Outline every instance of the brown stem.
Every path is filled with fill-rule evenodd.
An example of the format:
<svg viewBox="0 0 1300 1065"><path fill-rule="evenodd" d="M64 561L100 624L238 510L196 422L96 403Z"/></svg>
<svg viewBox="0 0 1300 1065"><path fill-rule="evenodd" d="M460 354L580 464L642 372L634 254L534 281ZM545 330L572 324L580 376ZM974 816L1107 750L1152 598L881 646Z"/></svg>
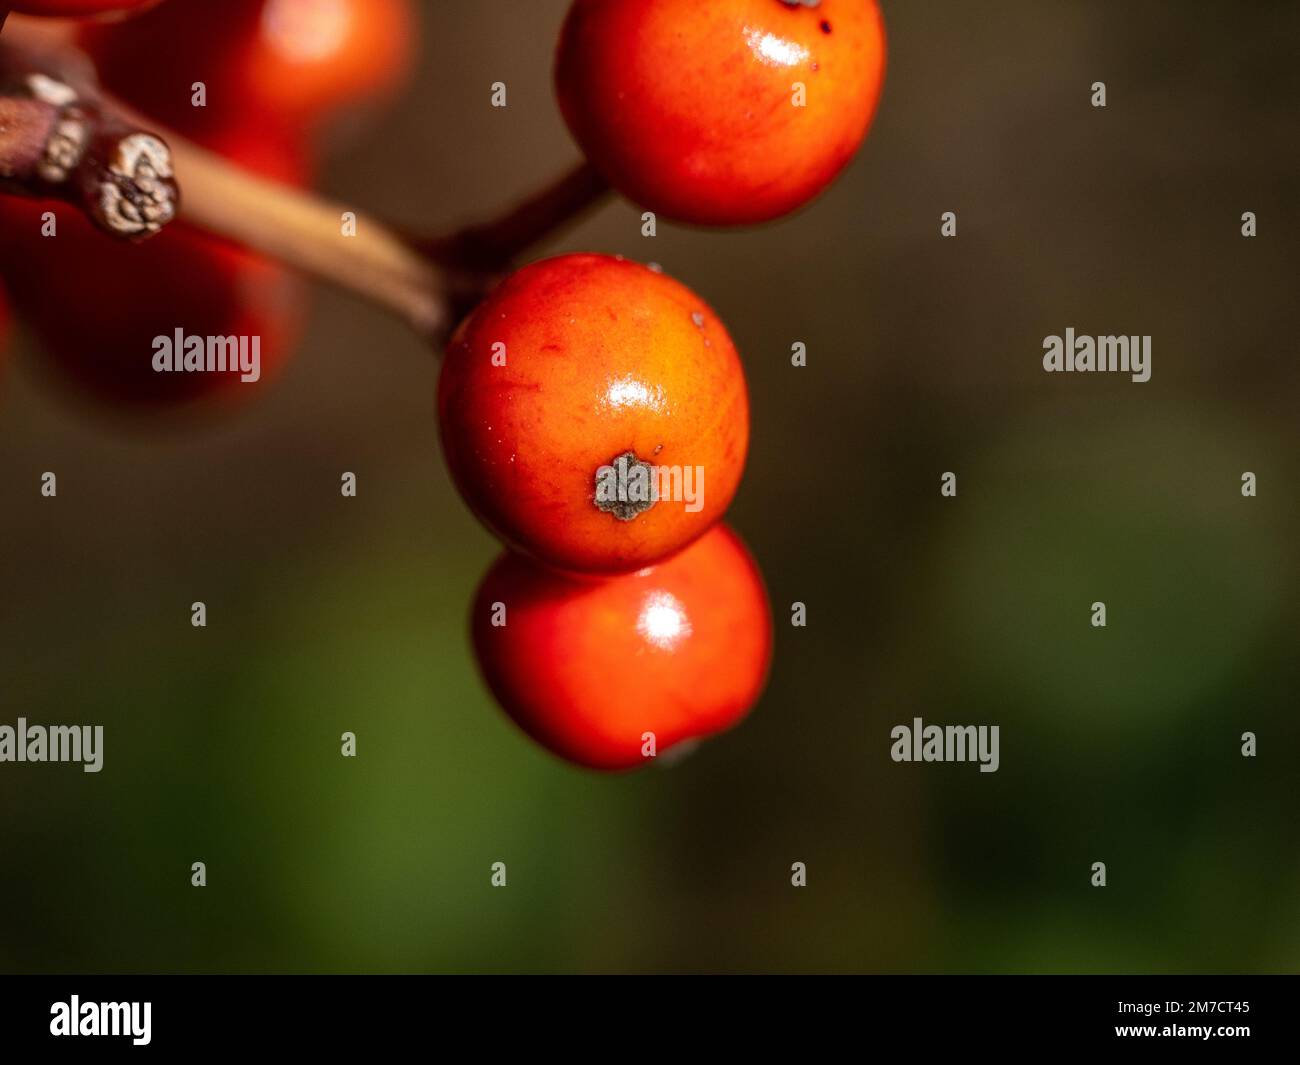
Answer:
<svg viewBox="0 0 1300 1065"><path fill-rule="evenodd" d="M495 221L471 226L441 238L410 238L373 217L302 190L259 177L174 133L166 133L167 164L146 156L144 165L130 172L136 182L109 204L119 216L152 218L162 210L149 203L148 194L157 192L168 165L182 191L178 215L189 223L345 289L400 315L424 336L438 336L450 326L452 317L480 298L486 287L513 259L593 206L608 191L605 183L584 163ZM0 47L0 84L14 84L15 73L48 70L74 91L76 112L92 114L96 123L88 135L86 158L120 162L102 134L132 132L161 146L162 138L140 132L150 120L98 92L84 56L67 46L55 49L24 34L9 33ZM0 187L10 163L32 167L36 145L49 146L51 125L58 127L57 101L45 101L45 109L20 106L41 101L0 98ZM88 198L81 205L94 216L95 206ZM26 189L49 196L48 188Z"/></svg>
<svg viewBox="0 0 1300 1065"><path fill-rule="evenodd" d="M60 109L49 103L35 99L0 96L0 182L17 186L31 179L40 164L58 119Z"/></svg>
<svg viewBox="0 0 1300 1065"><path fill-rule="evenodd" d="M449 236L427 242L425 246L438 261L485 271L501 270L531 247L577 219L600 202L609 192L609 185L588 163L583 162L500 218L490 222L469 226Z"/></svg>
<svg viewBox="0 0 1300 1065"><path fill-rule="evenodd" d="M201 228L245 246L318 279L333 283L401 316L424 337L439 338L467 311L514 258L569 223L600 200L609 187L583 163L497 220L468 227L442 238L410 238L381 220L296 187L288 186L251 174L234 163L168 131L166 135L182 195L179 217ZM132 120L147 121L114 101L110 106Z"/></svg>
<svg viewBox="0 0 1300 1065"><path fill-rule="evenodd" d="M342 287L400 315L423 335L433 336L448 326L446 280L436 264L382 223L354 209L254 175L223 158L178 137L169 137L176 173L184 192L180 216L194 225L241 244L310 275Z"/></svg>
<svg viewBox="0 0 1300 1065"><path fill-rule="evenodd" d="M167 147L159 138L101 108L95 91L86 89L85 72L74 63L37 63L24 53L9 48L7 39L0 47L0 190L39 198L64 200L81 208L103 230L116 237L135 241L152 235L175 217L177 194Z"/></svg>

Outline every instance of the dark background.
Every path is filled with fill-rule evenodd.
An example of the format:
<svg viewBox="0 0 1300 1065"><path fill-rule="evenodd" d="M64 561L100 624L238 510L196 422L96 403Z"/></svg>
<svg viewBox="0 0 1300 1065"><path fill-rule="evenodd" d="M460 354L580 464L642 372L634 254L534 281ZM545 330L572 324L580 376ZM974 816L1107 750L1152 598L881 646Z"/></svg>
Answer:
<svg viewBox="0 0 1300 1065"><path fill-rule="evenodd" d="M809 211L757 231L711 232L664 226L648 241L630 204L613 203L545 250L595 249L659 262L716 306L745 356L754 405L750 465L731 517L764 568L777 618L776 660L768 691L748 722L674 768L606 778L562 765L513 731L477 680L464 623L472 590L498 549L455 497L438 453L433 402L437 360L398 323L336 291L318 290L306 340L275 386L244 410L162 429L73 403L48 385L28 344L10 361L0 409L0 722L103 723L106 769L0 764L0 969L7 971L1295 971L1300 954L1300 819L1296 818L1297 210L1300 8L1293 3L1025 3L885 3L891 62L876 127L846 176ZM577 160L550 93L550 50L566 6L558 0L422 4L422 69L399 106L351 130L319 182L328 195L435 232L495 212ZM912 720L1001 725L1001 771L889 761L889 729ZM1065 330L1153 335L1153 379L1042 373L1042 337ZM958 212L958 239L939 239L939 214ZM41 471L59 473L58 500L39 497ZM358 472L359 498L339 497L341 471ZM489 888L489 865L508 862L509 888ZM358 733L359 758L339 757L341 731ZM791 601L808 603L808 628L789 627ZM509 108L488 106L495 80L509 83ZM1107 862L1109 887L1089 886L1091 862ZM1258 733L1259 757L1240 757L1242 731ZM938 495L944 470L960 478L955 501ZM207 862L209 887L189 887L194 860ZM188 623L195 599L208 603L207 630ZM808 888L789 886L794 860L808 863ZM1089 626L1092 601L1107 602L1108 627ZM789 366L793 341L808 344L808 368ZM1244 470L1258 474L1259 498L1241 498ZM1257 212L1259 237L1239 235L1244 210ZM1088 104L1096 80L1107 83L1108 107Z"/></svg>

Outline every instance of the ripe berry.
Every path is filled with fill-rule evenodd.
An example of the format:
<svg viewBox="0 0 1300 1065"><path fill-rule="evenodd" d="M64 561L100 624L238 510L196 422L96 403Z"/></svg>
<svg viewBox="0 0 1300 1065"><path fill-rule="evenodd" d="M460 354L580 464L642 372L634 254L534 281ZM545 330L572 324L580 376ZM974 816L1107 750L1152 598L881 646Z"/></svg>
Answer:
<svg viewBox="0 0 1300 1065"><path fill-rule="evenodd" d="M303 298L300 282L281 267L176 221L144 244L124 244L99 232L76 210L61 204L0 196L0 271L16 310L32 330L40 349L81 389L116 402L159 404L181 402L217 395L246 398L256 394L284 360L299 332ZM178 328L184 337L238 337L259 338L260 381L245 384L235 372L157 372L153 364L156 337L174 338ZM244 144L228 143L226 152L243 164L285 180L301 167L298 148L285 144L277 154L268 139L259 136ZM43 214L50 210L56 217L57 235L42 236Z"/></svg>
<svg viewBox="0 0 1300 1065"><path fill-rule="evenodd" d="M16 13L56 17L77 17L136 12L157 4L162 0L9 0L4 6Z"/></svg>
<svg viewBox="0 0 1300 1065"><path fill-rule="evenodd" d="M727 730L747 715L763 689L771 656L772 628L768 602L759 571L745 547L730 529L720 524L689 547L656 567L612 579L559 574L516 554L504 553L482 582L473 611L472 627L476 654L487 683L506 713L531 737L557 755L584 766L612 771L645 765L649 732L659 756L678 743Z"/></svg>
<svg viewBox="0 0 1300 1065"><path fill-rule="evenodd" d="M741 363L725 328L709 307L685 286L645 266L607 255L570 254L529 265L509 277L462 323L449 343L439 382L439 414L444 451L453 479L472 510L508 544L554 566L572 571L623 572L656 563L703 534L726 510L740 481L748 443L748 400Z"/></svg>
<svg viewBox="0 0 1300 1065"><path fill-rule="evenodd" d="M398 88L411 66L415 28L411 0L223 0L219 3L169 2L126 24L87 26L80 41L96 63L102 84L142 112L201 141L208 132L254 121L294 130L343 105L384 95ZM193 106L196 82L205 85L205 107Z"/></svg>
<svg viewBox="0 0 1300 1065"><path fill-rule="evenodd" d="M639 204L680 221L708 225L736 225L767 221L796 209L822 191L851 159L867 131L879 97L885 64L884 32L876 0L575 0L560 40L556 74L559 102L570 129L594 166L621 192Z"/></svg>

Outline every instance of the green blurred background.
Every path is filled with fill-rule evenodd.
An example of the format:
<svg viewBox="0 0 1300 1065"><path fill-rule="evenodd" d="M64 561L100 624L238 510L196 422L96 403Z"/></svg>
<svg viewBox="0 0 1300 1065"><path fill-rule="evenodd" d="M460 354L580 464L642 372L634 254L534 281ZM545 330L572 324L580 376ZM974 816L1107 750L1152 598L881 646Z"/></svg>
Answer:
<svg viewBox="0 0 1300 1065"><path fill-rule="evenodd" d="M433 399L437 360L398 323L340 293L318 290L306 340L276 385L245 410L161 429L72 403L46 382L27 343L8 367L0 417L0 720L105 725L105 769L0 764L0 969L7 971L1295 971L1300 957L1297 678L1297 211L1300 8L1290 3L1008 3L886 3L891 63L874 132L844 179L806 213L753 232L640 231L637 209L612 203L544 250L596 249L659 262L716 306L746 357L754 407L751 461L731 518L763 566L777 617L776 661L767 693L747 723L672 768L607 778L567 767L522 738L495 708L475 672L464 623L472 590L498 549L455 497L438 453ZM563 0L422 4L422 69L400 105L354 128L320 180L327 194L434 232L493 213L577 160L550 93L550 54ZM1153 379L1043 374L1040 341L1065 330L1153 334ZM1001 769L892 763L888 730L912 720L1001 725ZM958 239L939 239L939 215L958 212ZM58 500L39 497L43 470L59 473ZM359 474L358 499L339 497L341 471ZM940 498L939 476L958 472L959 498ZM509 108L488 106L495 80L509 83ZM208 628L190 627L189 603L208 603ZM342 731L357 733L359 758L338 756ZM806 630L788 625L793 600L809 604ZM506 861L510 887L489 887L489 866ZM1242 731L1258 733L1259 757L1239 756ZM1091 862L1107 862L1109 887L1089 886ZM1108 603L1108 628L1089 626L1092 601ZM791 862L807 862L808 888L790 887ZM1244 210L1258 213L1259 237L1239 235ZM808 368L790 367L792 342L808 344ZM1258 474L1259 498L1241 498L1244 470ZM1088 105L1095 80L1107 82L1108 108ZM209 887L189 886L195 860L207 862Z"/></svg>

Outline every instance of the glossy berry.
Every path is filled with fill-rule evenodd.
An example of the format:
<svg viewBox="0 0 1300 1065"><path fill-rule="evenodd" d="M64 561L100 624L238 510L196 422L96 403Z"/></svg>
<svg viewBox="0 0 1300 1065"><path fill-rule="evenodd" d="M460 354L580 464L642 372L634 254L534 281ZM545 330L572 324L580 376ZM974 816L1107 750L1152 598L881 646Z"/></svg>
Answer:
<svg viewBox="0 0 1300 1065"><path fill-rule="evenodd" d="M689 289L659 272L619 257L573 253L519 269L486 298L451 338L442 368L438 401L444 453L456 485L477 515L510 545L556 567L572 571L623 572L656 563L703 534L726 510L740 481L748 443L748 401L742 366L726 330L711 309Z"/></svg>
<svg viewBox="0 0 1300 1065"><path fill-rule="evenodd" d="M575 0L565 24L558 52L556 76L560 107L573 134L593 164L620 191L634 201L669 218L703 225L735 225L763 222L793 211L821 192L852 158L868 129L880 93L885 63L884 31L876 0Z"/></svg>
<svg viewBox="0 0 1300 1065"><path fill-rule="evenodd" d="M162 0L9 0L3 5L16 13L56 17L77 17L132 13L157 5Z"/></svg>
<svg viewBox="0 0 1300 1065"><path fill-rule="evenodd" d="M413 57L415 29L411 0L205 0L201 2L168 2L125 24L87 26L80 42L95 61L103 85L144 113L201 141L208 132L235 124L264 123L286 130L313 123L339 107L391 93L405 80ZM193 107L194 84L205 85L205 107Z"/></svg>
<svg viewBox="0 0 1300 1065"><path fill-rule="evenodd" d="M763 689L770 661L772 638L770 611L760 574L745 547L728 527L719 524L693 545L659 565L639 573L609 579L558 574L517 554L505 553L482 581L473 610L473 637L477 656L487 683L508 715L532 738L557 755L584 766L612 771L645 765L649 732L659 757L677 744L727 730L747 715Z"/></svg>
<svg viewBox="0 0 1300 1065"><path fill-rule="evenodd" d="M129 244L114 240L93 227L78 210L65 205L0 196L0 277L43 354L81 391L117 403L167 405L219 396L244 399L260 394L298 340L305 296L299 280L277 265L176 221L145 243ZM157 337L174 338L178 328L187 337L248 337L248 352L257 337L260 380L246 384L233 372L157 372L153 364ZM226 153L246 167L288 181L302 168L299 149L257 136L242 143L225 144ZM42 236L45 211L55 214L57 235Z"/></svg>

